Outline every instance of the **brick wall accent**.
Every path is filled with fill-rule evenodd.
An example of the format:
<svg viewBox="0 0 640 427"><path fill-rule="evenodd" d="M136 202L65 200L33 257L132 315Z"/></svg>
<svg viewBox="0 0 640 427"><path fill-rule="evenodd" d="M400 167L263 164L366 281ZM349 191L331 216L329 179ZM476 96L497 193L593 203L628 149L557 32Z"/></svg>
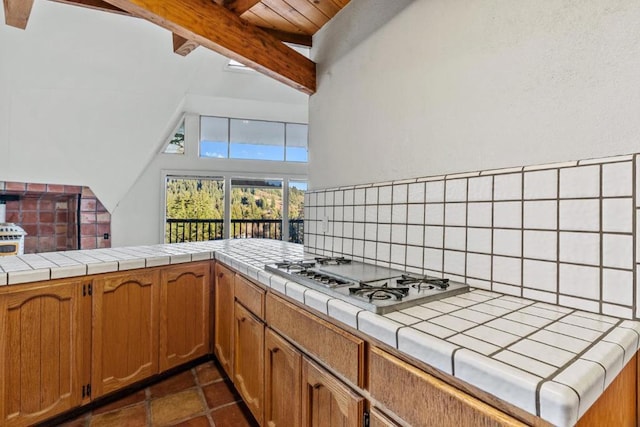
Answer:
<svg viewBox="0 0 640 427"><path fill-rule="evenodd" d="M20 201L7 201L7 221L21 225L28 234L25 239L25 253L32 253L69 250L103 248L110 247L110 228L111 218L109 213L89 187L49 184L0 181L0 195L19 195Z"/></svg>

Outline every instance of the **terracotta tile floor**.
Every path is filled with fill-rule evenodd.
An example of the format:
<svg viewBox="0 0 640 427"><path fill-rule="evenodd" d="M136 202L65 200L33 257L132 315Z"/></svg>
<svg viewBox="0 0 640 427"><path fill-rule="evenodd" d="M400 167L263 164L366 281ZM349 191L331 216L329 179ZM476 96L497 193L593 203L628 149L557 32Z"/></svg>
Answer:
<svg viewBox="0 0 640 427"><path fill-rule="evenodd" d="M194 427L249 427L258 426L249 411L229 381L215 362L207 362L188 371L183 372L107 405L95 409L63 425L67 427L127 427L150 426L156 427L169 426Z"/></svg>

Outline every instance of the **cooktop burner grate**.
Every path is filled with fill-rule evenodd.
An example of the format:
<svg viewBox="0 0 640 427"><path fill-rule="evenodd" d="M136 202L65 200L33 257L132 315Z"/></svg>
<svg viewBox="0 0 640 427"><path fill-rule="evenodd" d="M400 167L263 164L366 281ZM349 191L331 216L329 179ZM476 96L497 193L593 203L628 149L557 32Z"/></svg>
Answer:
<svg viewBox="0 0 640 427"><path fill-rule="evenodd" d="M409 288L390 288L386 283L380 286L371 286L364 282L361 282L358 287L349 288L349 292L351 295L355 295L367 298L371 301L376 300L387 300L395 297L396 300L401 301L403 297L407 296L409 292Z"/></svg>
<svg viewBox="0 0 640 427"><path fill-rule="evenodd" d="M315 259L318 264L323 265L334 265L351 264L351 259L348 259L344 257L316 257Z"/></svg>
<svg viewBox="0 0 640 427"><path fill-rule="evenodd" d="M436 278L425 276L414 276L403 274L401 279L396 280L398 285L411 285L412 288L420 290L425 290L434 289L438 288L443 290L449 287L449 279Z"/></svg>
<svg viewBox="0 0 640 427"><path fill-rule="evenodd" d="M285 260L274 264L280 269L285 269L288 271L305 270L311 268L315 266L315 262L311 261L289 261Z"/></svg>

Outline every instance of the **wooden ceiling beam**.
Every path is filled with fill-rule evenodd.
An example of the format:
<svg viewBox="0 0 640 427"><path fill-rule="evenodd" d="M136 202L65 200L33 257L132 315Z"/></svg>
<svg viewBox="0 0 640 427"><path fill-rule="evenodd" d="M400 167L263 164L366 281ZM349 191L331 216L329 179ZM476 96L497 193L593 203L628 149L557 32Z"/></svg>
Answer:
<svg viewBox="0 0 640 427"><path fill-rule="evenodd" d="M4 5L5 21L7 25L22 29L26 28L33 4L34 0L3 0Z"/></svg>
<svg viewBox="0 0 640 427"><path fill-rule="evenodd" d="M292 33L264 27L259 27L264 31L270 34L282 42L284 42L298 45L303 46L312 47L312 36L306 35L307 34Z"/></svg>
<svg viewBox="0 0 640 427"><path fill-rule="evenodd" d="M119 14L124 15L131 16L131 14L102 0L50 0L56 2L71 5L88 8L96 10Z"/></svg>
<svg viewBox="0 0 640 427"><path fill-rule="evenodd" d="M313 94L316 89L316 72L315 63L282 43L278 39L259 28L244 21L238 16L224 7L210 0L105 0L109 3L136 16L146 19L163 27L185 39L190 40L239 62L281 82L308 94Z"/></svg>
<svg viewBox="0 0 640 427"><path fill-rule="evenodd" d="M222 5L237 15L241 15L250 9L262 0L223 0Z"/></svg>
<svg viewBox="0 0 640 427"><path fill-rule="evenodd" d="M173 48L174 52L182 56L186 56L198 47L198 43L184 38L177 34L173 33Z"/></svg>

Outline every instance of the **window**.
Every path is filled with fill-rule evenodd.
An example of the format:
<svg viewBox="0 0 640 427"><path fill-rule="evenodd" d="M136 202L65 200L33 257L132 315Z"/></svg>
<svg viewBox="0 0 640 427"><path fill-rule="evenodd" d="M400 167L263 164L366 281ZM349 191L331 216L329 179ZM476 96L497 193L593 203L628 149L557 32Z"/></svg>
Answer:
<svg viewBox="0 0 640 427"><path fill-rule="evenodd" d="M231 223L230 238L248 238L252 237L282 239L283 198L283 182L279 180L267 180L245 179L236 178L231 180L232 193L231 198Z"/></svg>
<svg viewBox="0 0 640 427"><path fill-rule="evenodd" d="M239 159L284 160L285 127L284 123L264 121L230 119L230 152L229 157Z"/></svg>
<svg viewBox="0 0 640 427"><path fill-rule="evenodd" d="M288 196L288 210L289 232L289 241L295 243L303 243L304 237L304 194L307 189L307 183L303 181L289 181Z"/></svg>
<svg viewBox="0 0 640 427"><path fill-rule="evenodd" d="M224 203L224 179L212 177L187 177L167 176L165 181L166 209L165 242L169 243L191 241L200 241L220 239L224 238L224 220L225 216Z"/></svg>
<svg viewBox="0 0 640 427"><path fill-rule="evenodd" d="M303 244L304 234L303 216L304 193L307 187L306 182L285 178L267 179L253 178L188 176L166 175L165 180L166 220L164 228L164 241L168 243L213 240L227 238L259 238L280 239Z"/></svg>
<svg viewBox="0 0 640 427"><path fill-rule="evenodd" d="M228 158L229 122L227 118L211 117L202 116L200 122L200 157Z"/></svg>
<svg viewBox="0 0 640 427"><path fill-rule="evenodd" d="M286 123L286 161L299 162L308 162L308 126L302 124Z"/></svg>
<svg viewBox="0 0 640 427"><path fill-rule="evenodd" d="M169 141L163 153L170 154L184 154L185 128L185 122L183 118L175 132Z"/></svg>
<svg viewBox="0 0 640 427"><path fill-rule="evenodd" d="M281 161L298 162L308 162L308 126L303 124L256 120L223 118L219 117L201 116L200 145L200 157Z"/></svg>

